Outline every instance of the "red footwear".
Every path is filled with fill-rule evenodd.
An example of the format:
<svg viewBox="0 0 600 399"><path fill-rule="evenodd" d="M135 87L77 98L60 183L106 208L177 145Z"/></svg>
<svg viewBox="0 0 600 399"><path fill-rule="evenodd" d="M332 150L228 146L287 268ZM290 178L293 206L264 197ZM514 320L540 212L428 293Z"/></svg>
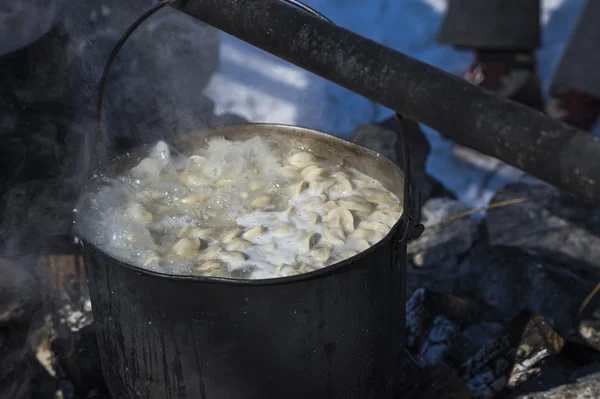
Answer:
<svg viewBox="0 0 600 399"><path fill-rule="evenodd" d="M465 76L468 81L485 89L495 92L504 97L537 109L542 109L542 100L540 84L537 74L535 55L529 52L502 50L485 50L477 49L475 53L475 57Z"/></svg>
<svg viewBox="0 0 600 399"><path fill-rule="evenodd" d="M586 93L574 89L560 90L555 89L551 91L551 96L546 105L545 110L547 115L551 117L562 121L584 131L590 131L600 116L600 99Z"/></svg>

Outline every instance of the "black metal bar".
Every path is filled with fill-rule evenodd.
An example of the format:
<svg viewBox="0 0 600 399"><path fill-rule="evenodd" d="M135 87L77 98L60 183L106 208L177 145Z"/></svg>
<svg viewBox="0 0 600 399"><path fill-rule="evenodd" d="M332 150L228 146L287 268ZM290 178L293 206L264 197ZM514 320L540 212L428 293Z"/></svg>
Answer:
<svg viewBox="0 0 600 399"><path fill-rule="evenodd" d="M296 8L276 0L183 0L173 5L186 13L238 38L404 115L408 118L423 123L458 143L502 160L554 185L569 191L600 207L600 140L590 135L551 119L540 113L469 84L461 79L385 46L327 22Z"/></svg>

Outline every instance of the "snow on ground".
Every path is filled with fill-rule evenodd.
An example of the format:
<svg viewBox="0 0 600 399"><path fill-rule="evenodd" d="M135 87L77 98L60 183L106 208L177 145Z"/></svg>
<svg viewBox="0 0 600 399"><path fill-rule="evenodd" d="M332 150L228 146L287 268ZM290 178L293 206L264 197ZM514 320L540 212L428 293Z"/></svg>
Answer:
<svg viewBox="0 0 600 399"><path fill-rule="evenodd" d="M254 122L263 122L292 124L318 129L345 138L360 124L377 122L392 115L391 111L223 33L221 64L208 89L208 93L215 101L218 114L229 111L240 114ZM448 0L305 0L307 4L320 11L339 25L452 73L459 73L470 63L470 55L436 43L436 37ZM471 206L486 205L495 191L504 184L523 177L523 173L496 160L481 156L455 145L431 129L423 128L433 148L427 170L456 193L463 202ZM546 90L554 67L583 5L584 0L543 0L542 21L544 25L544 44L538 55L540 74Z"/></svg>

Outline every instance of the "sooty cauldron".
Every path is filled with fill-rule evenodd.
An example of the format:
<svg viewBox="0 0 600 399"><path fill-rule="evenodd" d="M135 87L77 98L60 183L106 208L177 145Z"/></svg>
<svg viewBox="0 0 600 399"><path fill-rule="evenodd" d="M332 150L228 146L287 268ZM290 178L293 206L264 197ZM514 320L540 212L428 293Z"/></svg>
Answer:
<svg viewBox="0 0 600 399"><path fill-rule="evenodd" d="M104 375L113 398L122 399L134 398L153 399L182 398L196 399L319 398L392 398L399 382L404 344L406 243L404 239L410 220L405 205L403 215L383 240L356 256L316 271L291 277L262 280L240 280L221 278L170 275L149 271L117 260L93 245L84 235L78 237L82 245ZM318 156L336 158L381 181L384 186L406 201L403 173L394 163L374 152L328 134L293 126L253 124L228 127L187 135L172 145L184 153L209 137L216 135L232 140L249 138L257 134L282 139L294 146L309 149ZM116 174L133 166L147 154L148 148L144 148L116 160L104 171L105 175ZM76 217L85 217L85 209L81 209Z"/></svg>

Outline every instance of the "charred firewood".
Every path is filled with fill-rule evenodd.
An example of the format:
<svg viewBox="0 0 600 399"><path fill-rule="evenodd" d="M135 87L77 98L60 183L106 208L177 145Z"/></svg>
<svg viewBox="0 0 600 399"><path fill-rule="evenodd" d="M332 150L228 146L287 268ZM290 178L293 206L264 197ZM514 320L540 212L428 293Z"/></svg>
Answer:
<svg viewBox="0 0 600 399"><path fill-rule="evenodd" d="M432 309L431 304L437 302L430 297L437 295L441 295L422 289L418 289L412 296L407 303L406 309L407 349L414 357L421 367L433 366L442 360L452 341L459 328L459 323L440 312ZM449 295L444 297L452 298Z"/></svg>
<svg viewBox="0 0 600 399"><path fill-rule="evenodd" d="M473 356L459 371L461 378L478 397L504 397L512 390L523 383L537 377L540 372L540 367L549 357L558 353L563 349L565 342L539 315L529 309L525 309L515 317L506 328Z"/></svg>

